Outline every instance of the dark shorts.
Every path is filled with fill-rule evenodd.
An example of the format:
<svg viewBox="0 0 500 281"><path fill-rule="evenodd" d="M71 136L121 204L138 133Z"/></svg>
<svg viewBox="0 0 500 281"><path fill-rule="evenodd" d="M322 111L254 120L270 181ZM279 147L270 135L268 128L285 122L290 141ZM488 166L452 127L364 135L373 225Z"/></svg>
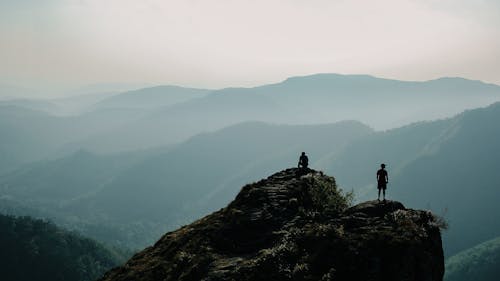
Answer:
<svg viewBox="0 0 500 281"><path fill-rule="evenodd" d="M387 186L386 182L378 182L378 187L376 188L380 189L384 189L384 191L387 187Z"/></svg>

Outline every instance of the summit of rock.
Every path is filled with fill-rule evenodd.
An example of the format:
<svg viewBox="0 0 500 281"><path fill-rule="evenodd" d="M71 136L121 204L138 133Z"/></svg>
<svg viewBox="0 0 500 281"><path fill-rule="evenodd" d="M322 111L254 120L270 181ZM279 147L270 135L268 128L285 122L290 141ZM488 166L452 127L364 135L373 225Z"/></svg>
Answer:
<svg viewBox="0 0 500 281"><path fill-rule="evenodd" d="M396 201L368 201L349 208L347 199L336 186L334 178L313 170L287 169L257 182L244 186L233 202L226 207L186 226L166 234L154 245L136 254L124 265L108 272L101 280L111 281L126 280L204 280L208 281L223 280L372 280L397 281L423 280L427 281L442 280L444 271L444 262L439 225L431 212L408 209Z"/></svg>

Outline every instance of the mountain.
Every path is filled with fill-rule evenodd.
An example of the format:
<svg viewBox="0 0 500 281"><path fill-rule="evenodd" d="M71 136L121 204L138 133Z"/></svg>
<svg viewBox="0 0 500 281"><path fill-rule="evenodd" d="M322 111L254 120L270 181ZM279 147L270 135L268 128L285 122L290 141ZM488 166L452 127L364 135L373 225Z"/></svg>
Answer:
<svg viewBox="0 0 500 281"><path fill-rule="evenodd" d="M93 136L124 125L143 116L144 112L136 109L113 109L96 111L76 116L56 116L40 111L12 105L0 106L0 174L14 170L23 164L46 159L54 159L82 149L78 142ZM107 145L115 140L102 139L94 145Z"/></svg>
<svg viewBox="0 0 500 281"><path fill-rule="evenodd" d="M8 106L19 107L31 110L39 111L47 113L57 112L62 109L56 104L50 101L43 100L29 99L10 99L6 100L0 101L0 107L4 107Z"/></svg>
<svg viewBox="0 0 500 281"><path fill-rule="evenodd" d="M280 124L314 124L331 123L343 120L357 120L379 130L397 127L419 121L450 117L464 110L488 105L500 100L500 86L459 78L445 78L422 82L413 82L383 79L365 75L318 74L309 76L291 78L279 83L250 88L227 88L210 92L206 96L158 109L135 121L96 137L95 142L103 138L116 140L116 145L105 147L109 150L127 150L181 142L201 132L209 132L246 121L257 121ZM92 139L85 145L92 146Z"/></svg>
<svg viewBox="0 0 500 281"><path fill-rule="evenodd" d="M58 159L45 161L41 161L25 165L11 173L4 175L0 180L0 190L4 193L20 201L29 200L33 201L36 197L37 203L53 203L62 206L67 204L71 201L79 198L88 196L97 192L108 182L112 181L116 175L151 155L152 152L147 151L133 152L113 155L108 156L104 155L98 155L84 150L80 150L68 156Z"/></svg>
<svg viewBox="0 0 500 281"><path fill-rule="evenodd" d="M79 115L89 111L93 110L95 104L103 100L119 94L121 92L92 92L94 93L89 93L51 99L49 101L54 104L58 106L58 112L50 112L53 114L63 116L70 116Z"/></svg>
<svg viewBox="0 0 500 281"><path fill-rule="evenodd" d="M152 242L163 232L219 208L231 200L237 192L236 188L247 182L261 178L270 170L286 166L295 166L301 151L307 151L313 160L326 153L335 154L350 142L374 132L359 122L347 121L334 124L289 126L251 122L239 124L210 134L201 134L179 145L165 148L117 154L99 155L85 151L80 151L58 159L38 162L24 166L0 178L0 193L17 215L48 216L59 224L71 229L76 229L87 236L115 245L137 248ZM37 209L26 212L16 202L23 206Z"/></svg>
<svg viewBox="0 0 500 281"><path fill-rule="evenodd" d="M497 280L500 273L500 237L484 242L467 250L461 252L451 257L446 260L446 272L444 280L447 281L464 281L468 280L487 281L492 281Z"/></svg>
<svg viewBox="0 0 500 281"><path fill-rule="evenodd" d="M121 218L128 220L149 218L147 219L164 220L169 217L171 222L183 222L188 217L194 218L225 205L237 192L236 188L249 181L259 179L270 170L285 166L296 165L300 151L307 151L314 157L325 152L336 153L349 142L372 132L369 128L359 122L343 122L326 125L297 126L271 125L251 122L237 125L212 133L199 135L171 149L167 153L159 154L131 167L116 177L113 181L94 196L80 202L94 212L98 210L102 214L108 214L116 219ZM130 209L130 205L142 206L140 209ZM118 199L115 194L121 194Z"/></svg>
<svg viewBox="0 0 500 281"><path fill-rule="evenodd" d="M138 280L352 280L442 280L444 269L444 261L439 227L436 219L430 212L407 209L399 202L368 202L349 208L347 199L337 187L333 178L312 170L288 169L252 184L244 186L235 199L226 207L175 231L167 233L154 245L133 256L124 266L113 269L104 275L101 281Z"/></svg>
<svg viewBox="0 0 500 281"><path fill-rule="evenodd" d="M64 137L59 138L60 134L64 127L58 118L49 115L45 113L16 106L0 106L0 174L7 171L15 169L21 164L37 160L47 156L64 142Z"/></svg>
<svg viewBox="0 0 500 281"><path fill-rule="evenodd" d="M196 98L201 98L212 90L190 88L186 88L177 86L156 86L154 87L143 88L118 94L107 98L95 104L93 108L154 108L170 106L175 104L184 102Z"/></svg>
<svg viewBox="0 0 500 281"><path fill-rule="evenodd" d="M224 206L236 193L236 187L262 177L269 171L296 164L299 152L305 151L309 154L312 166L328 173L335 173L338 184L348 190L354 189L360 202L376 197L375 173L381 163L387 163L390 177L388 196L415 207L429 209L446 217L451 228L443 234L445 254L449 256L497 236L500 230L496 216L482 216L483 212L494 214L499 212L495 199L500 196L499 161L500 126L494 120L500 120L500 103L486 108L471 110L452 118L435 121L421 122L388 131L375 132L357 122L315 126L294 126L268 125L260 123L243 123L212 133L202 134L162 152L155 153L114 174L112 180L100 186L97 192L71 200L57 212L104 224L119 223L122 230L125 225L138 225L148 222L155 233L149 235L146 243L135 243L134 247L143 246L165 229L171 229ZM37 168L30 174L19 173L17 177L5 177L3 184L15 189L23 187L23 178L31 178ZM58 170L53 174L60 175L71 173L71 165L60 165L68 170ZM43 197L39 196L21 200L32 204ZM15 199L15 193L2 192L2 195ZM46 186L56 186L58 180L49 180ZM69 180L64 184L78 186L76 178L74 184ZM89 190L94 190L93 183L89 181ZM83 190L86 182L82 179L80 185ZM132 205L142 208L128 208Z"/></svg>
<svg viewBox="0 0 500 281"><path fill-rule="evenodd" d="M110 268L119 265L125 259L124 255L116 251L109 249L94 241L80 236L76 234L67 232L46 221L32 219L28 217L15 217L0 215L0 265L0 275L4 281L58 280L89 281L94 280Z"/></svg>
<svg viewBox="0 0 500 281"><path fill-rule="evenodd" d="M341 153L323 160L319 166L329 172L335 171L340 185L347 188L354 188L362 201L376 196L375 173L381 163L387 163L389 171L389 182L388 193L391 197L416 207L430 209L437 213L444 214L449 221L450 228L444 235L444 245L446 256L452 255L486 240L496 237L500 231L500 224L497 217L483 214L496 214L500 212L496 200L500 195L500 177L498 172L500 168L500 124L495 120L500 120L500 103L485 108L467 111L453 118L439 121L419 123L388 131L376 133L350 143Z"/></svg>
<svg viewBox="0 0 500 281"><path fill-rule="evenodd" d="M380 131L354 141L338 154L332 156L328 155L319 160L318 166L324 169L329 173L336 172L338 181L342 186L355 189L361 200L367 200L369 196L373 196L373 191L376 187L374 182L376 171L383 162L389 165L391 183L398 174L402 168L432 150L430 149L434 144L439 143L441 139L445 139L446 133L452 126L456 118L447 119L429 122L421 122L395 129L386 131Z"/></svg>
<svg viewBox="0 0 500 281"><path fill-rule="evenodd" d="M196 97L202 97L207 90L192 89L170 86L161 86L122 93L113 95L109 98L110 93L90 94L75 97L46 100L36 99L13 99L0 101L0 174L14 169L22 164L49 158L57 158L82 149L108 153L112 150L107 148L118 146L122 142L126 142L113 136L109 138L99 137L117 128L122 128L152 112L156 107L162 107ZM136 145L136 147L145 147L145 145Z"/></svg>
<svg viewBox="0 0 500 281"><path fill-rule="evenodd" d="M500 168L500 124L493 120L500 120L500 103L484 109L471 111L460 115L441 138L440 142L435 144L430 148L429 152L402 169L399 175L392 183L396 186L405 186L410 190L416 191L411 193L396 189L395 194L404 201L417 206L428 206L435 210L446 210L451 227L449 232L445 235L448 245L448 252L452 254L459 250L466 249L483 241L496 237L500 231L500 225L496 216L485 216L480 214L499 214L497 199L500 195L500 176L498 172Z"/></svg>
<svg viewBox="0 0 500 281"><path fill-rule="evenodd" d="M358 120L376 129L392 128L418 121L449 117L466 109L484 106L500 100L500 86L459 78L445 78L422 82L413 82L384 79L363 75L318 74L309 76L291 78L279 83L250 88L228 88L217 90L210 90L165 86L152 87L116 94L98 101L102 97L85 99L51 100L44 106L41 101L17 101L15 105L36 111L48 111L47 106L56 105L58 114L71 116L60 116L52 122L64 126L55 133L52 144L57 149L43 152L56 153L59 158L62 154L83 149L100 153L113 153L171 145L182 142L199 133L214 131L243 122L256 121L277 124L326 124L344 120ZM22 129L28 133L54 125L48 124L35 127L28 125ZM17 120L6 118L3 122L15 127ZM0 128L0 135L9 134ZM98 102L89 106L91 100ZM0 112L6 107L0 106Z"/></svg>
<svg viewBox="0 0 500 281"><path fill-rule="evenodd" d="M428 156L442 152L443 161L456 160L466 163L470 158L489 165L476 164L471 170L485 179L478 188L486 190L473 196L496 196L495 189L485 185L486 181L496 182L496 157L485 159L486 155L495 156L496 146L496 114L471 119L459 117L430 122L421 122L400 128L375 133L366 126L352 121L335 125L267 125L257 122L237 122L250 119L273 120L282 123L305 123L335 119L334 114L341 116L364 116L368 119L386 118L400 123L411 110L419 111L439 107L438 113L448 114L450 109L458 108L472 97L469 106L495 99L498 86L457 78L449 78L423 82L405 82L364 76L325 75L291 78L277 84L245 89L230 88L211 92L184 102L154 109L134 108L104 108L74 116L55 117L42 112L14 106L0 107L0 188L3 199L41 209L58 217L89 219L94 230L97 226L118 224L121 233L133 225L141 229L170 229L223 206L237 193L235 188L248 181L259 179L269 171L296 164L300 151L309 152L313 166L335 174L341 186L355 189L361 201L373 192L374 172L382 161L389 164L391 181L389 194L403 201L441 213L446 209L452 226L446 234L445 249L448 255L496 236L496 223L487 222L484 230L473 232L463 229L464 239L455 230L455 222L465 227L475 212L462 207L468 202L461 194L469 189L458 183L456 200L447 195L454 193L449 185L457 182L444 180L455 177L454 167ZM443 184L432 190L415 186L424 177L434 178L443 176ZM413 165L440 167L418 175L411 173L425 170ZM126 153L112 153L125 150L136 151L131 159ZM395 184L413 188L391 191ZM144 155L138 148L156 146ZM370 110L388 109L382 114L370 114ZM463 143L456 136L456 132L463 132ZM448 152L443 148L457 139ZM148 235L147 245L158 232ZM474 140L475 134L483 136L481 140ZM471 116L474 110L459 116ZM134 204L142 208L128 208ZM398 115L390 110L401 110ZM469 214L457 213L455 209Z"/></svg>
<svg viewBox="0 0 500 281"><path fill-rule="evenodd" d="M135 222L120 223L104 218L96 212L86 216L71 210L77 200L91 196L99 191L108 184L119 174L125 171L133 165L141 162L155 154L166 150L158 149L153 151L141 151L110 155L98 155L82 150L59 159L42 161L24 165L20 168L0 178L0 212L21 216L30 216L38 218L48 218L59 226L82 233L86 236L116 247L134 249L138 248L157 238L159 234L166 230L166 226L144 222Z"/></svg>

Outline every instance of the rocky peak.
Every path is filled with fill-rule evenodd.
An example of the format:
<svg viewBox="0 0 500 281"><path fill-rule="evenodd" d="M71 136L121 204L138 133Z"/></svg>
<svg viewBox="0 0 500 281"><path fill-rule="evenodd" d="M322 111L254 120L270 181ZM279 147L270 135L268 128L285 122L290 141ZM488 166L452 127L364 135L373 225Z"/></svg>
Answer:
<svg viewBox="0 0 500 281"><path fill-rule="evenodd" d="M390 201L384 202L368 201L347 209L348 201L337 188L333 178L313 170L286 169L260 181L244 186L233 202L226 207L191 224L166 234L155 244L132 257L124 266L111 270L100 280L301 280L382 280L386 281L423 280L427 281L442 280L444 269L444 261L439 228L435 218L430 212L407 209L399 202Z"/></svg>

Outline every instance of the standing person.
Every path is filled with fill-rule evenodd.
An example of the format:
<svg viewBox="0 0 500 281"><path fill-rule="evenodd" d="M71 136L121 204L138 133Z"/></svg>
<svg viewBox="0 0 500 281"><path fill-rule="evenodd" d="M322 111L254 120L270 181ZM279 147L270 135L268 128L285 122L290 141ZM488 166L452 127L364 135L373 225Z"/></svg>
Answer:
<svg viewBox="0 0 500 281"><path fill-rule="evenodd" d="M388 174L386 170L385 169L386 165L385 164L381 164L381 170L380 168L377 172L378 196L378 201L380 201L380 197L381 189L383 192L383 199L385 202L385 192L387 187L388 179Z"/></svg>
<svg viewBox="0 0 500 281"><path fill-rule="evenodd" d="M308 158L306 154L304 153L306 152L302 152L301 156L300 156L298 164L298 168L307 169L308 167Z"/></svg>

